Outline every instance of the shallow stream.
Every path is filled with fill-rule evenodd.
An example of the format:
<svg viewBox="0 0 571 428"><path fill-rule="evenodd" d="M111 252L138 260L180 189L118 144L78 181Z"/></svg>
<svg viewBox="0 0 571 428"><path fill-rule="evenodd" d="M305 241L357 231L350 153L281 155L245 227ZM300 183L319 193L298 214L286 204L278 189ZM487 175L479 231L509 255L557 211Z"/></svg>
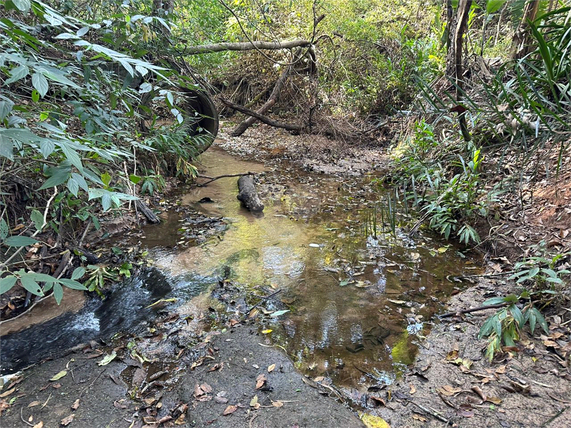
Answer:
<svg viewBox="0 0 571 428"><path fill-rule="evenodd" d="M255 216L242 208L237 199L237 178L223 178L185 194L179 203L191 206L208 216L221 216L228 225L225 233L216 235L200 245L186 245L184 237L189 223L170 212L167 222L145 228L142 244L148 247L156 267L117 287L114 297L103 302L91 301L79 312L65 315L2 338L2 370L6 372L21 367L86 340L111 336L120 330L134 330L151 317L154 310L147 306L161 297L176 297L180 302L211 291L222 275L262 296L280 290L275 299L269 299L258 309L264 320L263 330L275 344L285 348L299 369L312 377L325 376L341 387L354 388L363 383L390 383L415 357L417 336L426 334L431 316L441 308L456 285L445 278L450 275L459 275L475 268L470 260L460 257L457 250L429 236L410 238L405 233L384 231L380 220L371 221L372 206L381 198L373 176L354 178L309 174L291 167L267 168L258 163L242 161L214 147L201 157L201 173L212 176L250 172L260 173L262 196L266 207L262 216ZM285 309L290 311L272 318L271 312ZM30 342L38 345L30 350Z"/></svg>

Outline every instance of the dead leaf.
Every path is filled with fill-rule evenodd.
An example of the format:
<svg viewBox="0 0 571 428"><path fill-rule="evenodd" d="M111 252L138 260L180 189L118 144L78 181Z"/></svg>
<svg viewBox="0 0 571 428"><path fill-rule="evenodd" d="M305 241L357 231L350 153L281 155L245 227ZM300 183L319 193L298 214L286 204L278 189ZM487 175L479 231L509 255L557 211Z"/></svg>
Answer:
<svg viewBox="0 0 571 428"><path fill-rule="evenodd" d="M74 420L75 414L72 414L67 417L61 420L60 424L63 426L67 426Z"/></svg>
<svg viewBox="0 0 571 428"><path fill-rule="evenodd" d="M186 423L185 419L186 415L187 414L183 413L174 421L175 425L184 425Z"/></svg>
<svg viewBox="0 0 571 428"><path fill-rule="evenodd" d="M471 389L484 401L486 401L487 397L486 396L481 388L477 386L473 386Z"/></svg>
<svg viewBox="0 0 571 428"><path fill-rule="evenodd" d="M383 419L382 418L365 413L364 413L360 415L360 418L367 428L390 428L390 425Z"/></svg>
<svg viewBox="0 0 571 428"><path fill-rule="evenodd" d="M272 332L274 330L270 329L264 329L266 330L262 330L261 333L264 334L268 334Z"/></svg>
<svg viewBox="0 0 571 428"><path fill-rule="evenodd" d="M263 387L266 383L267 379L265 375L263 374L261 374L257 377L256 382L256 389L259 389Z"/></svg>
<svg viewBox="0 0 571 428"><path fill-rule="evenodd" d="M207 371L212 372L218 370L219 370L223 367L223 363L217 363L215 364Z"/></svg>
<svg viewBox="0 0 571 428"><path fill-rule="evenodd" d="M446 396L453 396L456 394L457 394L463 390L460 388L455 388L449 385L446 385L438 389L438 393L439 392Z"/></svg>
<svg viewBox="0 0 571 428"><path fill-rule="evenodd" d="M497 405L501 404L502 400L500 398L496 397L486 397L488 398L484 401L487 401Z"/></svg>
<svg viewBox="0 0 571 428"><path fill-rule="evenodd" d="M148 406L151 406L156 400L156 398L152 397L144 399L143 398L143 402Z"/></svg>
<svg viewBox="0 0 571 428"><path fill-rule="evenodd" d="M223 415L225 416L233 414L238 408L236 405L230 405L224 410Z"/></svg>
<svg viewBox="0 0 571 428"><path fill-rule="evenodd" d="M74 403L72 405L72 407L71 405L72 410L77 410L79 407L80 403L80 399L78 399L80 398L76 399Z"/></svg>
<svg viewBox="0 0 571 428"><path fill-rule="evenodd" d="M68 374L67 370L62 370L51 378L50 381L56 381L62 378Z"/></svg>
<svg viewBox="0 0 571 428"><path fill-rule="evenodd" d="M198 384L196 384L194 390L194 397L197 398L202 396L206 394L205 393Z"/></svg>
<svg viewBox="0 0 571 428"><path fill-rule="evenodd" d="M55 389L57 389L61 388L62 384L61 386L61 383L56 383L51 386Z"/></svg>
<svg viewBox="0 0 571 428"><path fill-rule="evenodd" d="M125 409L128 407L125 405L121 403L126 400L122 399L121 400L117 400L113 402L114 407L118 408L119 409Z"/></svg>
<svg viewBox="0 0 571 428"><path fill-rule="evenodd" d="M454 361L458 359L459 352L458 350L454 350L449 352L448 353L446 357L446 361Z"/></svg>
<svg viewBox="0 0 571 428"><path fill-rule="evenodd" d="M428 419L420 415L419 414L413 413L412 418L419 421L424 422L428 421L426 420Z"/></svg>
<svg viewBox="0 0 571 428"><path fill-rule="evenodd" d="M39 422L32 427L34 428L43 428L44 424L43 421L41 421Z"/></svg>
<svg viewBox="0 0 571 428"><path fill-rule="evenodd" d="M210 393L214 390L213 389L209 384L205 383L202 383L204 384L200 385L200 389L206 393Z"/></svg>
<svg viewBox="0 0 571 428"><path fill-rule="evenodd" d="M32 401L27 407L29 408L34 407L41 404L41 402L39 401Z"/></svg>
<svg viewBox="0 0 571 428"><path fill-rule="evenodd" d="M410 393L411 395L415 393L416 391L416 387L412 384L410 384Z"/></svg>
<svg viewBox="0 0 571 428"><path fill-rule="evenodd" d="M372 401L374 406L386 406L386 403L382 398L374 396L369 396L370 400Z"/></svg>
<svg viewBox="0 0 571 428"><path fill-rule="evenodd" d="M276 366L275 364L271 364L268 368L267 370L269 374L270 373L274 370Z"/></svg>
<svg viewBox="0 0 571 428"><path fill-rule="evenodd" d="M272 401L272 406L278 408L279 408L283 407L284 403L282 401L278 400L276 401Z"/></svg>
<svg viewBox="0 0 571 428"><path fill-rule="evenodd" d="M219 394L218 392L214 398L214 401L220 404L224 404L228 403L228 399L225 397L226 393L226 391L220 391Z"/></svg>

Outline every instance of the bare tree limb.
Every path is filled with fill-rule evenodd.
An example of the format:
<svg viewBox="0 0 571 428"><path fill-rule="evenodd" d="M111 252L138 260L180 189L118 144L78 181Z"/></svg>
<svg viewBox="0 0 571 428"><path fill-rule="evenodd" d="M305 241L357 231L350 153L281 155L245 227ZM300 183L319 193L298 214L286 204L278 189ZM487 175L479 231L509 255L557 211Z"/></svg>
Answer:
<svg viewBox="0 0 571 428"><path fill-rule="evenodd" d="M302 131L305 127L301 125L293 124L288 124L275 121L254 111L234 103L221 97L220 96L220 100L224 105L242 113L252 116L264 123L274 127L285 129L290 131L294 131L298 132Z"/></svg>
<svg viewBox="0 0 571 428"><path fill-rule="evenodd" d="M297 47L306 47L311 45L311 41L305 40L289 40L291 41L275 42L262 41L240 42L227 42L214 44L210 44L198 46L188 47L185 53L190 55L226 51L236 51L259 50L270 50L291 49Z"/></svg>

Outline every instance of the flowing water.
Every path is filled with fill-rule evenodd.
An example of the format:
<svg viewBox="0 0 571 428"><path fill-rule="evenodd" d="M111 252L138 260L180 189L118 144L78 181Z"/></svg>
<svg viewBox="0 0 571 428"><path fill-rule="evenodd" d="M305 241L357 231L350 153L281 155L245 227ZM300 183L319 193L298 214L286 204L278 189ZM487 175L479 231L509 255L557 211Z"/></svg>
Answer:
<svg viewBox="0 0 571 428"><path fill-rule="evenodd" d="M339 386L352 388L362 383L391 383L404 367L412 362L416 351L415 340L429 329L429 319L446 301L455 286L445 278L475 268L470 261L460 257L455 249L427 236L411 239L400 233L371 233L371 206L380 197L371 177L350 178L308 174L289 167L269 171L261 164L239 160L218 149L210 149L201 158L202 170L209 176L250 172L262 173L265 182L263 198L266 205L263 215L255 216L242 208L236 198L237 191L236 178L223 178L184 195L180 204L191 206L208 216L222 216L229 226L221 238L214 237L197 246L184 246L182 220L172 213L162 225L145 227L142 244L149 247L156 269L118 286L113 297L103 302L90 301L81 311L2 337L2 371L10 371L75 344L80 340L109 336L120 330L133 330L152 315L152 309L146 306L162 297L176 297L180 302L209 291L217 284L222 271L234 282L261 294L279 290L277 306L271 298L260 308L268 313L285 307L290 311L277 317L264 316L263 330L275 344L285 348L300 370L308 375L329 377ZM33 354L26 343L41 343Z"/></svg>

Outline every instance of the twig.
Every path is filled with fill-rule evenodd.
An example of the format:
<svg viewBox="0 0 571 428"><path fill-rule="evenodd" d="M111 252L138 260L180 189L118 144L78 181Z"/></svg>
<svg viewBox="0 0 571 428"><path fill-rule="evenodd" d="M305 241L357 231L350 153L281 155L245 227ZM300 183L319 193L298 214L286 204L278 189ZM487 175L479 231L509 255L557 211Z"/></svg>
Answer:
<svg viewBox="0 0 571 428"><path fill-rule="evenodd" d="M450 281L456 280L460 280L474 278L489 278L508 275L515 273L515 271L506 271L508 272L503 272L491 274L484 274L462 275L454 276L450 275L446 276L446 279Z"/></svg>
<svg viewBox="0 0 571 428"><path fill-rule="evenodd" d="M203 187L216 180L223 178L239 177L247 175L254 175L256 174L252 172L249 172L245 173L231 174L221 175L216 177L212 177L200 175L197 176L197 178L203 178L210 179L204 183L198 184L197 183L197 187Z"/></svg>
<svg viewBox="0 0 571 428"><path fill-rule="evenodd" d="M248 309L242 317L241 320L242 321L246 318L251 311L256 308L264 302L272 297L276 295L282 291L282 289L280 289L267 296L262 298L258 303Z"/></svg>
<svg viewBox="0 0 571 428"><path fill-rule="evenodd" d="M50 205L53 200L54 200L58 193L57 187L54 187L54 193L47 203L44 211L43 222L42 227L33 234L31 236L32 238L38 235L43 227L43 226L47 224L47 217ZM0 270L2 270L26 247L21 247L16 251L5 261L0 265Z"/></svg>
<svg viewBox="0 0 571 428"><path fill-rule="evenodd" d="M29 426L33 427L34 425L26 421L23 416L23 407L21 407L21 411L20 413L21 419L23 422Z"/></svg>
<svg viewBox="0 0 571 428"><path fill-rule="evenodd" d="M504 303L500 303L492 305L488 305L462 310L450 312L438 316L438 318L443 319L441 318L446 318L461 314L465 314L484 310L504 307L509 305L511 303L505 302Z"/></svg>
<svg viewBox="0 0 571 428"><path fill-rule="evenodd" d="M553 416L547 421L543 424L540 426L544 427L548 425L552 422L562 414L568 409L568 407L564 407L561 409Z"/></svg>
<svg viewBox="0 0 571 428"><path fill-rule="evenodd" d="M95 378L80 394L78 398L82 398L83 394L90 388L94 385L94 384L99 378L107 369L106 368L102 370Z"/></svg>
<svg viewBox="0 0 571 428"><path fill-rule="evenodd" d="M433 410L427 408L411 400L407 400L411 403L430 415L443 422L448 424L450 420L448 420L439 413Z"/></svg>
<svg viewBox="0 0 571 428"><path fill-rule="evenodd" d="M48 397L40 409L43 409L48 403L52 396L52 393L50 393Z"/></svg>

